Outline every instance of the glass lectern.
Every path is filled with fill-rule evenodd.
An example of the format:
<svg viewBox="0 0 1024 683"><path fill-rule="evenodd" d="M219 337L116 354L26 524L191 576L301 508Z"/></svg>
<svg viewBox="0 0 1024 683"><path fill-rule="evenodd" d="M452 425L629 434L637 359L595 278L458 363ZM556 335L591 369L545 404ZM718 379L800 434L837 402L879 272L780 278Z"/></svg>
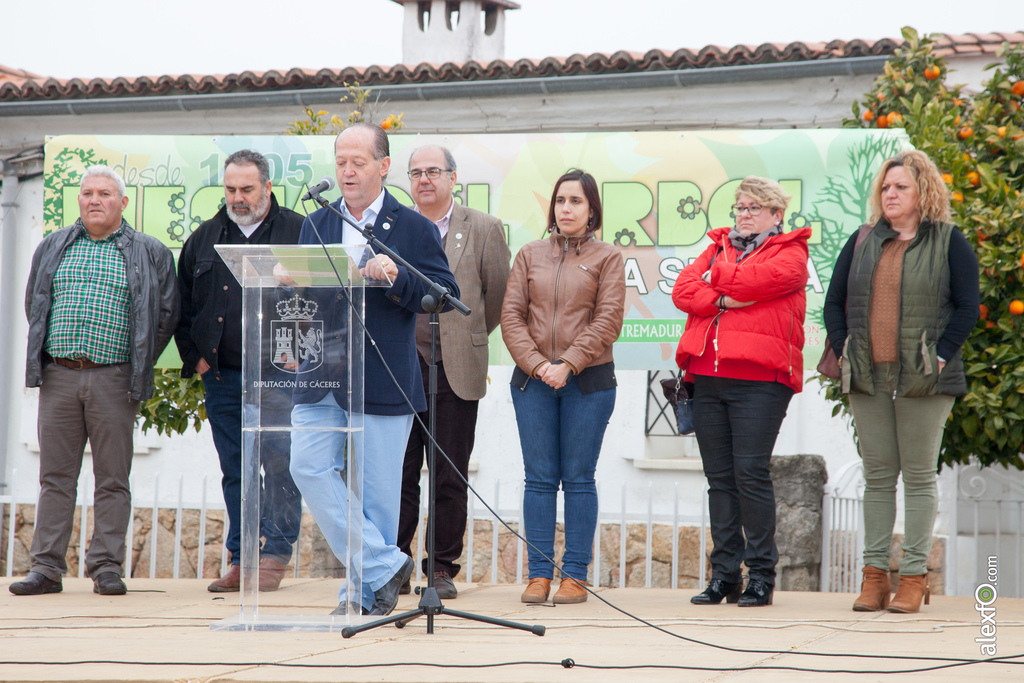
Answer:
<svg viewBox="0 0 1024 683"><path fill-rule="evenodd" d="M238 616L211 625L211 630L338 630L351 623L360 623L361 568L359 564L362 535L359 525L348 525L344 546L333 549L346 568L347 615L332 616L320 607L304 610L294 607L259 607L258 575L261 512L281 503L281 479L282 467L287 470L288 458L272 457L271 453L289 453L293 433L291 414L295 404L314 402L330 392L350 418L346 426L326 425L300 427L332 439L340 448L333 468L322 476L342 476L348 488L346 519L361 519L362 481L362 442L364 335L360 324L364 311L364 287L387 284L362 279L358 267L373 255L368 245L292 246L252 245L219 245L215 248L243 288L242 497L240 610ZM311 612L306 614L287 614L288 610ZM301 450L291 454L291 458L302 458ZM296 551L291 562L300 562Z"/></svg>

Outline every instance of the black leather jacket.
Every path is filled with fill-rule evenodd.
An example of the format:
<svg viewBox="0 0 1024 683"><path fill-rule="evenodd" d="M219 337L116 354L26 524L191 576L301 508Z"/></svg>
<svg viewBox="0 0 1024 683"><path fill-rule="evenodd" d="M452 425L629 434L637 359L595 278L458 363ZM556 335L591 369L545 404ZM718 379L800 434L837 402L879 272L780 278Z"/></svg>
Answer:
<svg viewBox="0 0 1024 683"><path fill-rule="evenodd" d="M172 255L169 249L155 238L135 231L123 220L122 235L116 242L125 260L125 269L131 300L130 306L131 358L130 399L144 401L153 394L153 366L171 338L179 317L179 303ZM52 287L55 274L67 248L83 228L79 220L75 225L53 232L42 240L34 254L26 292L25 308L29 326L26 372L26 387L36 387L42 384L43 351L52 299Z"/></svg>
<svg viewBox="0 0 1024 683"><path fill-rule="evenodd" d="M204 357L214 373L220 373L216 350L220 345L224 328L224 318L231 292L239 293L233 286L236 280L215 250L214 245L227 243L227 230L232 224L223 205L214 217L203 223L188 238L182 250L178 264L178 283L181 299L181 317L174 336L182 361L182 377L191 377L199 360ZM269 232L269 244L296 244L304 218L300 214L279 206L275 196L271 194L271 206L264 222Z"/></svg>

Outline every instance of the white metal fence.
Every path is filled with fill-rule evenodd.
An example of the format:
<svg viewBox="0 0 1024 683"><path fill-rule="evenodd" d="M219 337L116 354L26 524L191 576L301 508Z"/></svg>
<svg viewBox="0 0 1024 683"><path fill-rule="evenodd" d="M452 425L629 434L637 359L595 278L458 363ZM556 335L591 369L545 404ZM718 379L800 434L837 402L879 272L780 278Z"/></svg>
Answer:
<svg viewBox="0 0 1024 683"><path fill-rule="evenodd" d="M947 594L972 594L975 586L984 581L996 557L1000 576L1000 594L1009 597L1021 597L1024 556L1024 474L987 468L957 467L954 474L956 485L948 504L955 533L948 538L945 565ZM616 586L626 586L628 526L646 526L644 586L652 587L654 525L672 526L671 588L679 588L679 530L687 525L698 530L700 557L706 557L707 504L705 495L699 518L681 516L679 491L676 485L671 515L653 513L653 490L648 491L646 512L627 509L626 484L622 484L619 512L601 514L594 540L595 551L591 577L602 577L601 585L609 584L605 557L618 564ZM858 461L841 470L824 492L822 516L821 590L831 592L858 592L863 551L862 510L863 475ZM207 497L208 478L202 477L200 501L187 500L185 490L195 490L195 482L188 482L183 475L165 482L157 474L151 484L152 500L133 499L132 520L136 509L152 509L153 528L149 548L149 578L156 577L159 536L155 529L160 510L175 509L172 577L182 577L182 539L184 511L196 511L199 518L196 573L201 578L204 563L207 511L224 511L221 495ZM465 576L477 575L475 546L479 542L473 520L491 520L490 581L499 581L499 536L505 528L470 495L468 513ZM513 529L522 529L521 481L512 485L496 482L491 497L491 505ZM5 526L5 574L12 577L16 547L15 522L19 505L35 505L36 494L22 500L13 495L0 496ZM79 484L77 503L84 520L93 504L91 475L84 471ZM522 582L526 548L523 540L515 540L515 582ZM618 548L606 547L600 531L618 525ZM87 524L79 524L79 548L87 546ZM85 577L85 553L80 551L76 574ZM706 562L699 562L699 587L706 584ZM222 573L227 567L228 558L221 543L220 562ZM132 576L132 553L126 559L125 575ZM134 524L129 526L127 544L132 549ZM13 473L11 490L17 491L17 471ZM300 576L300 562L294 562L294 576ZM416 552L418 561L423 555L422 541Z"/></svg>

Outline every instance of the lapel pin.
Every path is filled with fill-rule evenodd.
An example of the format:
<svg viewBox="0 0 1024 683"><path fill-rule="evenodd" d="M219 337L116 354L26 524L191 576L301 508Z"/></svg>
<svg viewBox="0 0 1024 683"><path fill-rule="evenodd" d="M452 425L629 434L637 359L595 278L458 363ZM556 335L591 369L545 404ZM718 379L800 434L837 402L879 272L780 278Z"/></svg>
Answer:
<svg viewBox="0 0 1024 683"><path fill-rule="evenodd" d="M462 239L463 236L462 233L457 233L456 235L456 239Z"/></svg>
<svg viewBox="0 0 1024 683"><path fill-rule="evenodd" d="M387 222L383 223L382 227L384 230L388 230L391 228L391 224Z"/></svg>

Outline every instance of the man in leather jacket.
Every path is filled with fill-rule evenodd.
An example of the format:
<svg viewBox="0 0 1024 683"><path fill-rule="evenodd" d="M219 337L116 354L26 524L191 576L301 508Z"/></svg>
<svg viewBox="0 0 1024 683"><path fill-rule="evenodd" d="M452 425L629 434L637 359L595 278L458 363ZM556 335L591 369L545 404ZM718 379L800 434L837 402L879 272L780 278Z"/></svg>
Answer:
<svg viewBox="0 0 1024 683"><path fill-rule="evenodd" d="M180 253L178 273L183 315L174 336L182 359L182 377L201 374L206 397L206 408L222 470L222 487L229 524L224 544L231 555L231 567L227 574L207 586L210 592L232 592L240 589L241 476L242 464L242 289L214 248L217 244L296 244L304 217L278 205L269 176L269 165L264 156L252 150L239 150L225 160L224 182L225 202L216 215L191 234ZM260 448L262 470L261 513L258 536L264 539L260 552L259 590L276 591L286 571L299 530L301 497L289 473L290 439L286 431L262 434ZM290 425L291 394L279 389L262 389L259 420L262 427ZM265 364L268 373L275 372L272 366Z"/></svg>

